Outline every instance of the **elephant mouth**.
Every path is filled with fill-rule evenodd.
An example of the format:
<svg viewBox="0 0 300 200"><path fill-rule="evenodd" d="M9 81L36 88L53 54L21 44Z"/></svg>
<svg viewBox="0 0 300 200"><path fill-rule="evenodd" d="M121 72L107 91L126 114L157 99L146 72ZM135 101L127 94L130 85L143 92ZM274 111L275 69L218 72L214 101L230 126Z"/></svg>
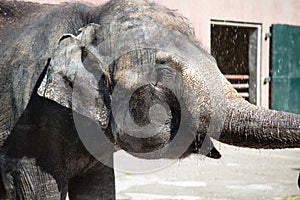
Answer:
<svg viewBox="0 0 300 200"><path fill-rule="evenodd" d="M138 130L127 128L130 132L120 131L116 134L116 140L120 148L133 155L140 158L151 159L167 158L171 159L184 158L192 154L202 154L212 158L217 159L221 157L221 155L215 147L209 138L204 135L198 133L191 125L191 120L190 115L186 114L185 109L180 102L173 91L166 87L158 85L147 84L137 89L131 96L129 103L129 117L124 121L131 120L140 128ZM204 143L204 149L202 146Z"/></svg>
<svg viewBox="0 0 300 200"><path fill-rule="evenodd" d="M160 152L163 148L165 153L177 134L181 123L181 107L178 99L172 91L164 86L148 84L137 89L131 96L129 103L129 117L124 121L131 121L139 127L138 130L127 128L130 132L123 131L117 132L117 142L122 149L132 154L144 154L156 152Z"/></svg>

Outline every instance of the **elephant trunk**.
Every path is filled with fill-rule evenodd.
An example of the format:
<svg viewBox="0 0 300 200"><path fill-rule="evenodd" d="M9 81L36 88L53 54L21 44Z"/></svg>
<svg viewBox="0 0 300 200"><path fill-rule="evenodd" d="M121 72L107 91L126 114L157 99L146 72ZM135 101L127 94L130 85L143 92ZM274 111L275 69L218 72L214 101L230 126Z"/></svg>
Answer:
<svg viewBox="0 0 300 200"><path fill-rule="evenodd" d="M228 100L228 110L223 129L220 137L216 139L222 142L232 145L244 147L269 149L282 148L294 148L300 147L300 116L295 114L271 110L258 107L251 104L241 98L233 98Z"/></svg>

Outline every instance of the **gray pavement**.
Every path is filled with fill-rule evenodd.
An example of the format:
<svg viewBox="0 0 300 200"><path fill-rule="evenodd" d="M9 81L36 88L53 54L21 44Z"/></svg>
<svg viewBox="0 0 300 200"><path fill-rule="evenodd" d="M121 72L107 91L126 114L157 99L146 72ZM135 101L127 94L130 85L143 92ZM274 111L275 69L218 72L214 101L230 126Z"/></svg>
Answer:
<svg viewBox="0 0 300 200"><path fill-rule="evenodd" d="M272 150L259 150L244 148L239 148L215 142L216 147L220 150L223 158L215 160L198 155L193 155L180 161L176 161L172 164L165 162L168 166L153 172L143 173L147 167L154 168L148 163L141 167L138 159L127 161L128 154L122 151L117 152L115 156L116 176L116 183L117 199L122 200L157 200L161 199L184 200L213 199L223 200L232 199L243 199L247 200L262 199L279 199L283 199L288 196L298 196L300 200L300 190L297 185L297 181L300 169L300 149ZM134 174L135 168L139 170L140 174ZM131 167L130 169L125 169L124 164ZM162 167L158 164L157 168Z"/></svg>

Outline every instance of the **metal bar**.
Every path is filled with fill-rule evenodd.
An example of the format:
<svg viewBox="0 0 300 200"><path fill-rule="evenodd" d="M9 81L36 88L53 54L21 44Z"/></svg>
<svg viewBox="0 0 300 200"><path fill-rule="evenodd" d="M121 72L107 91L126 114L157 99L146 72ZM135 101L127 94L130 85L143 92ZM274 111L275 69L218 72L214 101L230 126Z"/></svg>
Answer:
<svg viewBox="0 0 300 200"><path fill-rule="evenodd" d="M232 86L236 89L248 89L249 88L249 84L232 84Z"/></svg>
<svg viewBox="0 0 300 200"><path fill-rule="evenodd" d="M249 80L249 75L230 75L226 74L228 75L224 75L226 79L231 80Z"/></svg>
<svg viewBox="0 0 300 200"><path fill-rule="evenodd" d="M249 93L238 93L241 97L246 98L250 97L249 96Z"/></svg>

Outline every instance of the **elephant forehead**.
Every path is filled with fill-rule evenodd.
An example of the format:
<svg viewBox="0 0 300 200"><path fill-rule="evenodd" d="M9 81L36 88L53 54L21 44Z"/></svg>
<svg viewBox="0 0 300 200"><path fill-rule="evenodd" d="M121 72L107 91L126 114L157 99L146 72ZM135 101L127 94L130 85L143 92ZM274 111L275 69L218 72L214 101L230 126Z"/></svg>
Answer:
<svg viewBox="0 0 300 200"><path fill-rule="evenodd" d="M133 64L133 58L131 54L127 53L121 57L118 61L118 65L119 69L125 69L131 67Z"/></svg>
<svg viewBox="0 0 300 200"><path fill-rule="evenodd" d="M115 74L116 82L117 80L118 85L120 85L126 88L134 88L138 87L138 80L140 79L141 75L142 74L136 73L132 73L132 70L122 70L124 71L120 71ZM129 77L131 78L128 78Z"/></svg>
<svg viewBox="0 0 300 200"><path fill-rule="evenodd" d="M151 49L139 49L128 52L123 52L123 55L118 58L115 63L115 80L121 83L125 86L130 88L138 84L141 84L141 81L146 81L145 79L153 70L155 63L155 51Z"/></svg>

